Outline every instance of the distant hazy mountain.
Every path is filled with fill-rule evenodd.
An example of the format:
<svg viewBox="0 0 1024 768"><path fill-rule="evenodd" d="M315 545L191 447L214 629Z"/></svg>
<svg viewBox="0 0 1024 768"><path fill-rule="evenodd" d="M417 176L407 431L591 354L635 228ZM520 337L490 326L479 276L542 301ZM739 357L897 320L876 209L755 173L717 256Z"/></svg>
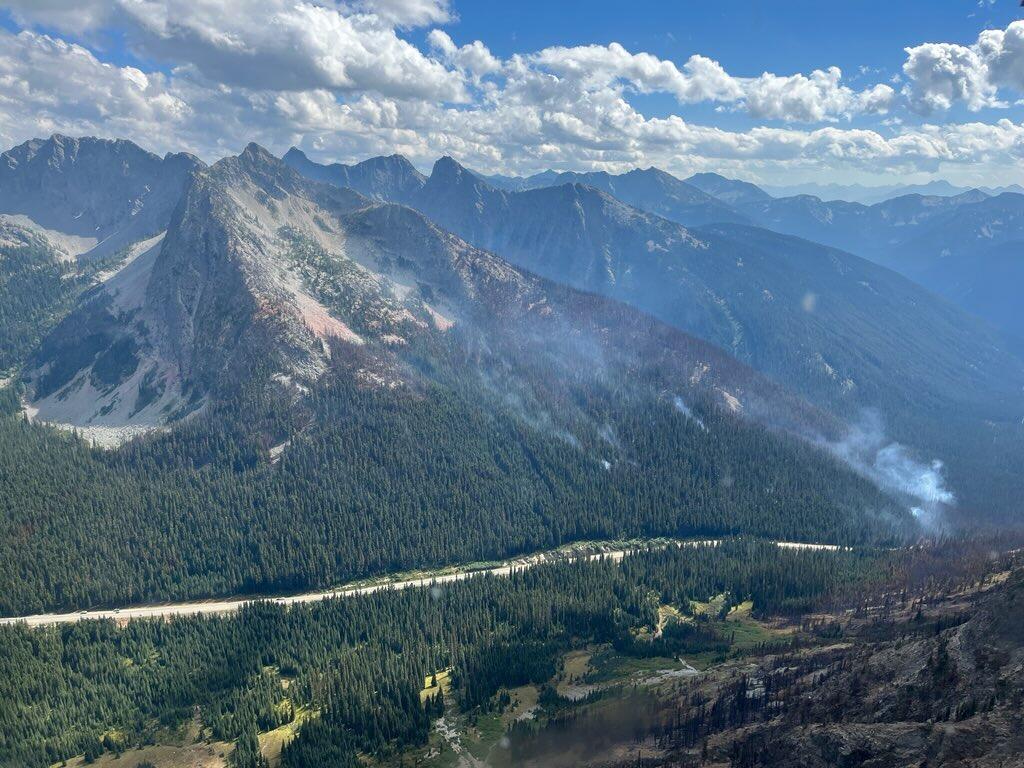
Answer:
<svg viewBox="0 0 1024 768"><path fill-rule="evenodd" d="M826 200L839 200L870 205L906 195L941 196L948 197L960 195L971 190L971 187L956 186L944 180L936 180L925 184L911 185L867 186L863 185L819 184L811 183L796 185L764 185L764 189L776 197L786 197L802 195L811 195ZM1024 193L1024 188L1019 183L1001 187L978 187L986 195L995 196L1006 192L1017 193Z"/></svg>
<svg viewBox="0 0 1024 768"><path fill-rule="evenodd" d="M655 168L639 169L616 175L604 172L582 173L546 171L529 177L503 176L488 176L463 168L462 170L494 188L509 191L522 191L566 184L581 184L598 189L629 205L691 226L720 222L748 223L745 216L701 189ZM285 162L310 178L350 187L370 197L415 205L425 180L407 160L398 156L371 159L354 166L322 165L312 162L294 145L283 158ZM386 182L382 178L389 174L393 180ZM391 189L384 189L385 184L391 184Z"/></svg>
<svg viewBox="0 0 1024 768"><path fill-rule="evenodd" d="M844 252L753 227L727 224L691 229L631 207L587 185L561 185L516 192L498 189L449 158L439 159L421 192L407 201L441 225L473 243L546 277L630 303L681 329L711 341L821 404L852 416L861 406L881 409L901 435L948 458L960 450L949 444L948 424L935 422L934 413L956 413L963 423L957 439L979 445L992 443L987 423L998 423L1008 432L1018 433L1019 387L1024 384L1022 364L995 335L977 321L895 273ZM792 205L821 215L809 219L827 229L835 209L812 198L770 201L745 207L749 213L765 216L762 205L780 217ZM903 211L897 203L888 215L908 222L931 211ZM851 230L866 207L847 204ZM970 474L954 470L965 486L971 484Z"/></svg>
<svg viewBox="0 0 1024 768"><path fill-rule="evenodd" d="M68 258L80 256L97 257L113 254L133 243L155 235L164 229L193 171L202 167L201 161L188 154L169 154L163 159L127 141L87 138L79 139L56 135L49 139L29 141L0 155L0 214L5 224L29 230L44 238Z"/></svg>
<svg viewBox="0 0 1024 768"><path fill-rule="evenodd" d="M1024 240L1024 195L1005 193L992 197L976 189L951 197L907 195L870 206L838 201L828 202L809 196L782 198L740 206L743 211L762 226L849 250L900 272L932 290L946 296L1015 337L1024 336L1024 314L1016 310L1018 301L1002 291L1006 259L1012 258L1013 244ZM971 274L972 295L986 295L992 301L964 303L963 277ZM1006 246L999 260L989 260L983 255L1000 246Z"/></svg>
<svg viewBox="0 0 1024 768"><path fill-rule="evenodd" d="M733 206L760 202L771 199L771 195L756 185L746 182L729 179L718 174L712 173L700 173L685 179L687 183L728 204Z"/></svg>
<svg viewBox="0 0 1024 768"><path fill-rule="evenodd" d="M581 173L561 173L554 177L532 177L527 187L533 189L564 184L578 184L598 189L638 209L677 221L688 226L697 226L709 223L747 223L746 218L728 205L694 185L680 180L665 172L655 168L633 170L617 176L603 172Z"/></svg>

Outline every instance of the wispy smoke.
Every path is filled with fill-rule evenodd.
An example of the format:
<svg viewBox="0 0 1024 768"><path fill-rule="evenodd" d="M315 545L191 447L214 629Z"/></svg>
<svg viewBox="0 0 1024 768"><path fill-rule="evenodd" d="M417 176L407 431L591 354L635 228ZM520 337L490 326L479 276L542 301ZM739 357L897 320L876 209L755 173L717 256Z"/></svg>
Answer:
<svg viewBox="0 0 1024 768"><path fill-rule="evenodd" d="M606 423L599 428L598 433L603 440L616 449L621 449L621 446L613 428L610 424Z"/></svg>
<svg viewBox="0 0 1024 768"><path fill-rule="evenodd" d="M955 494L945 486L942 461L923 462L913 457L910 450L902 444L888 440L879 414L866 410L857 424L853 425L844 439L836 442L822 441L831 452L883 490L893 494L907 503L912 514L926 527L933 528L940 526L944 508L955 503Z"/></svg>
<svg viewBox="0 0 1024 768"><path fill-rule="evenodd" d="M684 414L687 418L695 422L706 433L707 429L703 421L697 416L691 410L682 399L682 398L677 395L673 400L674 407L680 412Z"/></svg>

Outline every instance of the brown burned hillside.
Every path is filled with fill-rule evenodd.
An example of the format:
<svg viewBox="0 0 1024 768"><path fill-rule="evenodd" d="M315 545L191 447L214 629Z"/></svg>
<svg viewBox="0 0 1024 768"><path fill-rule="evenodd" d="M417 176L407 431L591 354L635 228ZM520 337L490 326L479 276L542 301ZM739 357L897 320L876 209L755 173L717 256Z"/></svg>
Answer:
<svg viewBox="0 0 1024 768"><path fill-rule="evenodd" d="M571 708L539 730L521 728L518 742L514 738L510 764L525 766L659 766L735 768L821 768L865 766L899 768L930 766L1003 768L1022 765L1021 707L1024 702L1024 568L995 573L981 560L944 564L938 551L926 574L879 581L877 588L839 598L833 608L766 623L777 628L774 642L749 649L681 682L626 689L606 700ZM965 557L964 549L953 548L944 554Z"/></svg>

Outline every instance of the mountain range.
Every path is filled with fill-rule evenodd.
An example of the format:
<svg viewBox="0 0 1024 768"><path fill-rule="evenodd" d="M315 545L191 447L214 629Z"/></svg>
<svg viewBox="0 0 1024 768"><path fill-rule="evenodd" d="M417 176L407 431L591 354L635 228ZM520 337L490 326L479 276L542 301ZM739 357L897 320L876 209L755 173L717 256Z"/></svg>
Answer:
<svg viewBox="0 0 1024 768"><path fill-rule="evenodd" d="M957 196L975 188L954 185L945 180L936 180L927 183L910 185L906 184L881 186L868 186L856 184L831 184L767 185L763 187L765 191L775 197L787 197L803 195L811 195L826 200L840 200L870 205L898 197L915 194L926 196ZM983 186L976 188L990 196L996 196L1005 192L1024 193L1024 188L1019 183L1004 186L994 187Z"/></svg>
<svg viewBox="0 0 1024 768"><path fill-rule="evenodd" d="M836 185L767 189L712 173L699 173L682 181L654 167L620 174L546 171L527 177L473 175L494 188L508 192L519 192L576 183L602 191L629 205L690 227L716 223L745 223L834 246L889 267L968 310L1017 340L1024 337L1024 321L1016 310L1015 281L1023 272L1007 255L1024 242L1017 221L1024 206L1024 189L1018 185L995 188L958 188L946 182L874 188ZM411 204L428 179L402 157L387 158L402 168L387 168L378 157L354 166L319 166L294 147L284 160L312 178L354 188L383 199L402 200ZM369 177L383 174L389 181Z"/></svg>
<svg viewBox="0 0 1024 768"><path fill-rule="evenodd" d="M997 332L894 272L840 250L749 225L727 223L690 227L627 205L603 191L578 183L513 191L499 189L449 158L442 158L422 184L408 187L400 202L410 205L464 239L548 278L629 303L678 328L716 344L820 406L856 421L866 407L882 414L893 436L945 460L968 505L984 505L1013 486L1002 445L1020 443L1018 415L1021 360ZM755 198L742 208L749 218L765 220L790 201L769 199L741 187L732 199ZM326 173L294 149L284 160L306 174ZM934 419L936 411L957 415L956 437ZM356 166L364 169L385 162L378 158ZM987 479L984 487L972 483L980 471ZM994 472L1003 480L988 483ZM719 191L731 185L718 180Z"/></svg>
<svg viewBox="0 0 1024 768"><path fill-rule="evenodd" d="M8 229L26 229L45 237L64 258L97 259L155 235L164 229L172 211L179 201L192 172L204 166L200 160L186 153L170 154L162 158L127 141L81 140L57 135L48 140L32 140L3 153L0 158L0 225Z"/></svg>
<svg viewBox="0 0 1024 768"><path fill-rule="evenodd" d="M143 212L155 225L119 251L70 258L60 248L66 233L25 216L22 225L36 239L0 245L2 305L18 285L39 323L3 323L13 343L7 388L0 390L0 501L16 534L0 544L0 579L13 586L0 603L2 612L311 588L390 570L504 557L583 538L748 533L788 539L891 542L920 534L910 509L923 503L918 491L887 480L877 456L891 456L917 470L908 453L883 441L853 446L845 419L706 340L605 294L579 288L604 286L608 271L595 265L590 278L560 282L523 265L529 233L498 228L493 245L518 243L522 249L484 250L415 208L381 199L400 190L455 201L465 190L438 185L459 167L445 162L420 186L403 161L389 157L348 172L361 191L308 179L254 144L239 155L192 168L176 205ZM519 193L507 202L510 226L533 210L567 215L566 203L603 224L598 230L538 217L533 236L540 268L552 242L569 246L565 268L589 252L577 238L591 231L612 246L658 236L658 276L675 248L705 249L681 228L579 184ZM37 150L55 156L55 145L120 158L120 143L55 137ZM89 167L56 160L61 189L88 189ZM126 209L138 186L125 183L89 215ZM726 334L733 324L701 299L700 317ZM606 263L617 278L642 267L616 258ZM52 424L113 449L104 451L54 432ZM43 183L37 197L57 194Z"/></svg>
<svg viewBox="0 0 1024 768"><path fill-rule="evenodd" d="M1024 319L1016 309L1016 286L1024 273L1020 260L1011 259L1012 252L1024 253L1024 238L1018 221L1024 208L1024 189L1017 185L998 188L957 188L945 182L883 188L868 196L840 186L816 190L816 194L772 187L772 194L753 184L712 173L695 174L684 181L652 167L622 174L553 172L548 171L528 177L477 176L495 188L513 192L577 183L605 192L634 207L690 227L716 223L744 223L834 246L888 267L948 299L1012 337L1015 346L1024 338ZM405 173L416 180L391 196L409 201L427 180L407 163ZM299 150L293 149L285 160L304 172L319 174ZM335 164L333 176L314 176L331 183L354 186L361 182L343 178Z"/></svg>
<svg viewBox="0 0 1024 768"><path fill-rule="evenodd" d="M20 574L3 610L312 587L389 569L497 557L577 539L630 535L751 533L797 540L893 541L936 525L958 526L1008 520L1018 497L1024 364L991 328L890 270L838 249L751 225L759 206L777 203L740 184L705 176L695 180L733 204L659 172L639 171L627 180L601 175L519 190L501 189L446 157L425 177L400 155L321 167L293 149L282 161L255 144L210 166L184 154L160 158L125 142L57 136L6 152L5 238L0 244L0 319L7 374L2 402L6 476L0 497L24 532L0 548L1 567ZM689 226L624 202L608 190L681 217L730 208L746 211L735 220ZM46 425L60 426L116 451L65 442ZM72 493L24 495L55 482Z"/></svg>
<svg viewBox="0 0 1024 768"><path fill-rule="evenodd" d="M394 350L436 344L438 338L458 336L481 357L534 342L564 349L543 352L567 371L578 370L580 354L600 353L599 369L612 357L626 356L629 368L639 370L666 351L641 348L658 339L696 356L680 359L678 377L688 396L712 392L720 375L737 394L751 389L751 408L767 410L773 386L763 383L764 395L750 385L757 377L726 354L682 336L657 332L643 316L619 313L615 323L600 316L615 305L550 285L454 238L411 209L394 203L376 203L349 188L311 183L253 144L237 157L226 159L197 174L166 224L166 232L126 251L43 342L24 374L33 395L30 406L39 419L82 426L153 426L178 421L216 395L253 376L255 366L299 392L316 382L332 363L358 365L354 376L391 388L417 378ZM378 171L362 176L364 189L402 190L402 182ZM437 191L434 177L419 189L428 196ZM621 344L610 344L609 336L626 332ZM402 164L387 157L385 165L402 172ZM722 389L723 404L735 397Z"/></svg>

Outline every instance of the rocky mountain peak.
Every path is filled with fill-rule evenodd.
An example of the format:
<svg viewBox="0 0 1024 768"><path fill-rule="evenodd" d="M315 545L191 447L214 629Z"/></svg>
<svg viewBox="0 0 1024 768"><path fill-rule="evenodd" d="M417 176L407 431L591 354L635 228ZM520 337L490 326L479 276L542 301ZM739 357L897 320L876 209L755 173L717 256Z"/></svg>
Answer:
<svg viewBox="0 0 1024 768"><path fill-rule="evenodd" d="M370 158L355 165L347 165L336 163L329 165L321 165L311 161L299 148L293 147L281 158L285 164L308 178L351 189L371 199L407 203L425 185L426 179L407 158L399 154Z"/></svg>
<svg viewBox="0 0 1024 768"><path fill-rule="evenodd" d="M436 161L432 169L429 180L435 183L459 183L467 180L487 186L481 178L470 172L453 158L449 156L443 156Z"/></svg>
<svg viewBox="0 0 1024 768"><path fill-rule="evenodd" d="M0 155L0 214L17 217L17 223L45 240L66 258L108 256L163 231L193 172L203 167L198 158L182 153L162 158L126 140L108 140L89 137L75 138L56 134L48 139L33 139Z"/></svg>

